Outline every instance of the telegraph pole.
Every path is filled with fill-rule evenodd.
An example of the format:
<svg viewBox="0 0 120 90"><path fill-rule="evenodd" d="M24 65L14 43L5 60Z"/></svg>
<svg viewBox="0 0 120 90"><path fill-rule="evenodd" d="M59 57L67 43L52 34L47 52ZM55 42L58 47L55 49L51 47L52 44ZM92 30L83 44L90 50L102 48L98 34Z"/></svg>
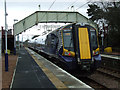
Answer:
<svg viewBox="0 0 120 90"><path fill-rule="evenodd" d="M5 43L6 47L5 58L5 71L8 71L8 59L7 46L7 33L8 29L7 22L7 18L6 5L6 0L4 1L5 11Z"/></svg>

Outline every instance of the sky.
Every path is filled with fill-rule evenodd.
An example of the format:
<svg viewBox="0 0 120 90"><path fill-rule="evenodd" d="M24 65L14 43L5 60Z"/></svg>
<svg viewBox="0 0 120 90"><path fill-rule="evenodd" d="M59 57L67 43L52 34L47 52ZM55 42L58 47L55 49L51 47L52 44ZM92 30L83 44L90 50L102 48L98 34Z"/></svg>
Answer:
<svg viewBox="0 0 120 90"><path fill-rule="evenodd" d="M17 19L19 21L28 16L36 11L40 10L43 11L49 11L47 10L56 11L73 11L73 10L78 12L84 15L84 16L88 17L87 12L86 14L88 6L86 3L87 2L91 0L6 0L7 12L8 15L7 18L8 29L12 28L13 24L15 23L14 20L15 19ZM4 7L4 0L0 0L0 27L3 26L5 26L5 22L4 17L5 19L4 14L5 16L4 12L5 14ZM31 29L27 31L27 33L31 33L30 34L34 32ZM38 31L36 30L37 31L33 33L39 34L37 33L41 31ZM26 35L28 39L28 35L25 33L24 32L24 36ZM75 7L71 9L71 6L73 6ZM40 8L38 7L40 4ZM34 28L36 27L32 28L32 29L36 29ZM32 32L30 32L31 30Z"/></svg>
<svg viewBox="0 0 120 90"><path fill-rule="evenodd" d="M38 5L42 6L41 7L40 10L42 11L46 11L50 8L50 10L57 11L55 10L59 11L58 10L64 11L65 10L71 10L71 8L69 9L67 8L69 7L73 5L74 5L74 9L82 14L86 16L87 16L86 12L88 7L89 6L85 5L79 9L77 10L76 9L86 3L89 0L56 0L56 1L54 0L6 0L7 4L6 3L7 7L7 14L8 12L7 20L8 26L12 26L14 22L14 19L16 19L20 20L35 12L36 11L38 11L39 9ZM0 0L0 19L2 19L2 22L0 22L0 26L4 26L4 0ZM51 8L50 7L51 5L54 1L55 1L55 2Z"/></svg>

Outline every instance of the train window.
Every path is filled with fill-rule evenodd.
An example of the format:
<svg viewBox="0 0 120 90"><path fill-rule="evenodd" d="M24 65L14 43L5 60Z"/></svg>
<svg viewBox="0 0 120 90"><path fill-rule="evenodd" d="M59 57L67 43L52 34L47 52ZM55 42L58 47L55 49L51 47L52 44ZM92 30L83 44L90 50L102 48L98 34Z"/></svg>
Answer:
<svg viewBox="0 0 120 90"><path fill-rule="evenodd" d="M72 34L71 30L63 30L63 38L64 44L64 48L70 51L74 51L73 44Z"/></svg>
<svg viewBox="0 0 120 90"><path fill-rule="evenodd" d="M97 42L97 38L96 31L95 30L91 28L90 30L91 34L91 46L94 50L95 49L98 47Z"/></svg>

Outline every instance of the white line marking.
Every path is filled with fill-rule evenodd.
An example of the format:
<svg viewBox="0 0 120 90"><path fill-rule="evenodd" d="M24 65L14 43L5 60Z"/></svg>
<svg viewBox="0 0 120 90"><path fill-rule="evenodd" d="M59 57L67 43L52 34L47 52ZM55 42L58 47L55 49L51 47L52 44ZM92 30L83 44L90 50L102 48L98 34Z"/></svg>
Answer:
<svg viewBox="0 0 120 90"><path fill-rule="evenodd" d="M120 59L120 57L118 56L117 56L105 55L101 54L102 57L105 57L115 59Z"/></svg>
<svg viewBox="0 0 120 90"><path fill-rule="evenodd" d="M10 86L10 90L11 90L11 89L13 85L13 81L15 77L16 70L18 62L18 58L17 57L16 68L15 67L14 71L11 84Z"/></svg>

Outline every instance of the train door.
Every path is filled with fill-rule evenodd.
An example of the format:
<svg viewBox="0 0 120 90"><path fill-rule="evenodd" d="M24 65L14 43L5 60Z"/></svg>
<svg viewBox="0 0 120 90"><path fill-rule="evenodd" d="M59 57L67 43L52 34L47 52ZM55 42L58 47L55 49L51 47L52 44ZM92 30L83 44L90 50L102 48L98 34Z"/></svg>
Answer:
<svg viewBox="0 0 120 90"><path fill-rule="evenodd" d="M76 54L76 58L78 63L83 64L80 66L84 66L81 68L88 68L92 60L92 53L90 41L90 35L89 37L90 33L89 30L86 26L74 25L73 30L72 30L74 34L74 36L73 37L75 41L74 44L76 48L75 50Z"/></svg>
<svg viewBox="0 0 120 90"><path fill-rule="evenodd" d="M88 31L88 28L84 27L79 27L78 30L78 40L79 44L78 42L79 46L78 44L79 52L80 60L87 60L91 59L91 54L90 47L90 43Z"/></svg>

